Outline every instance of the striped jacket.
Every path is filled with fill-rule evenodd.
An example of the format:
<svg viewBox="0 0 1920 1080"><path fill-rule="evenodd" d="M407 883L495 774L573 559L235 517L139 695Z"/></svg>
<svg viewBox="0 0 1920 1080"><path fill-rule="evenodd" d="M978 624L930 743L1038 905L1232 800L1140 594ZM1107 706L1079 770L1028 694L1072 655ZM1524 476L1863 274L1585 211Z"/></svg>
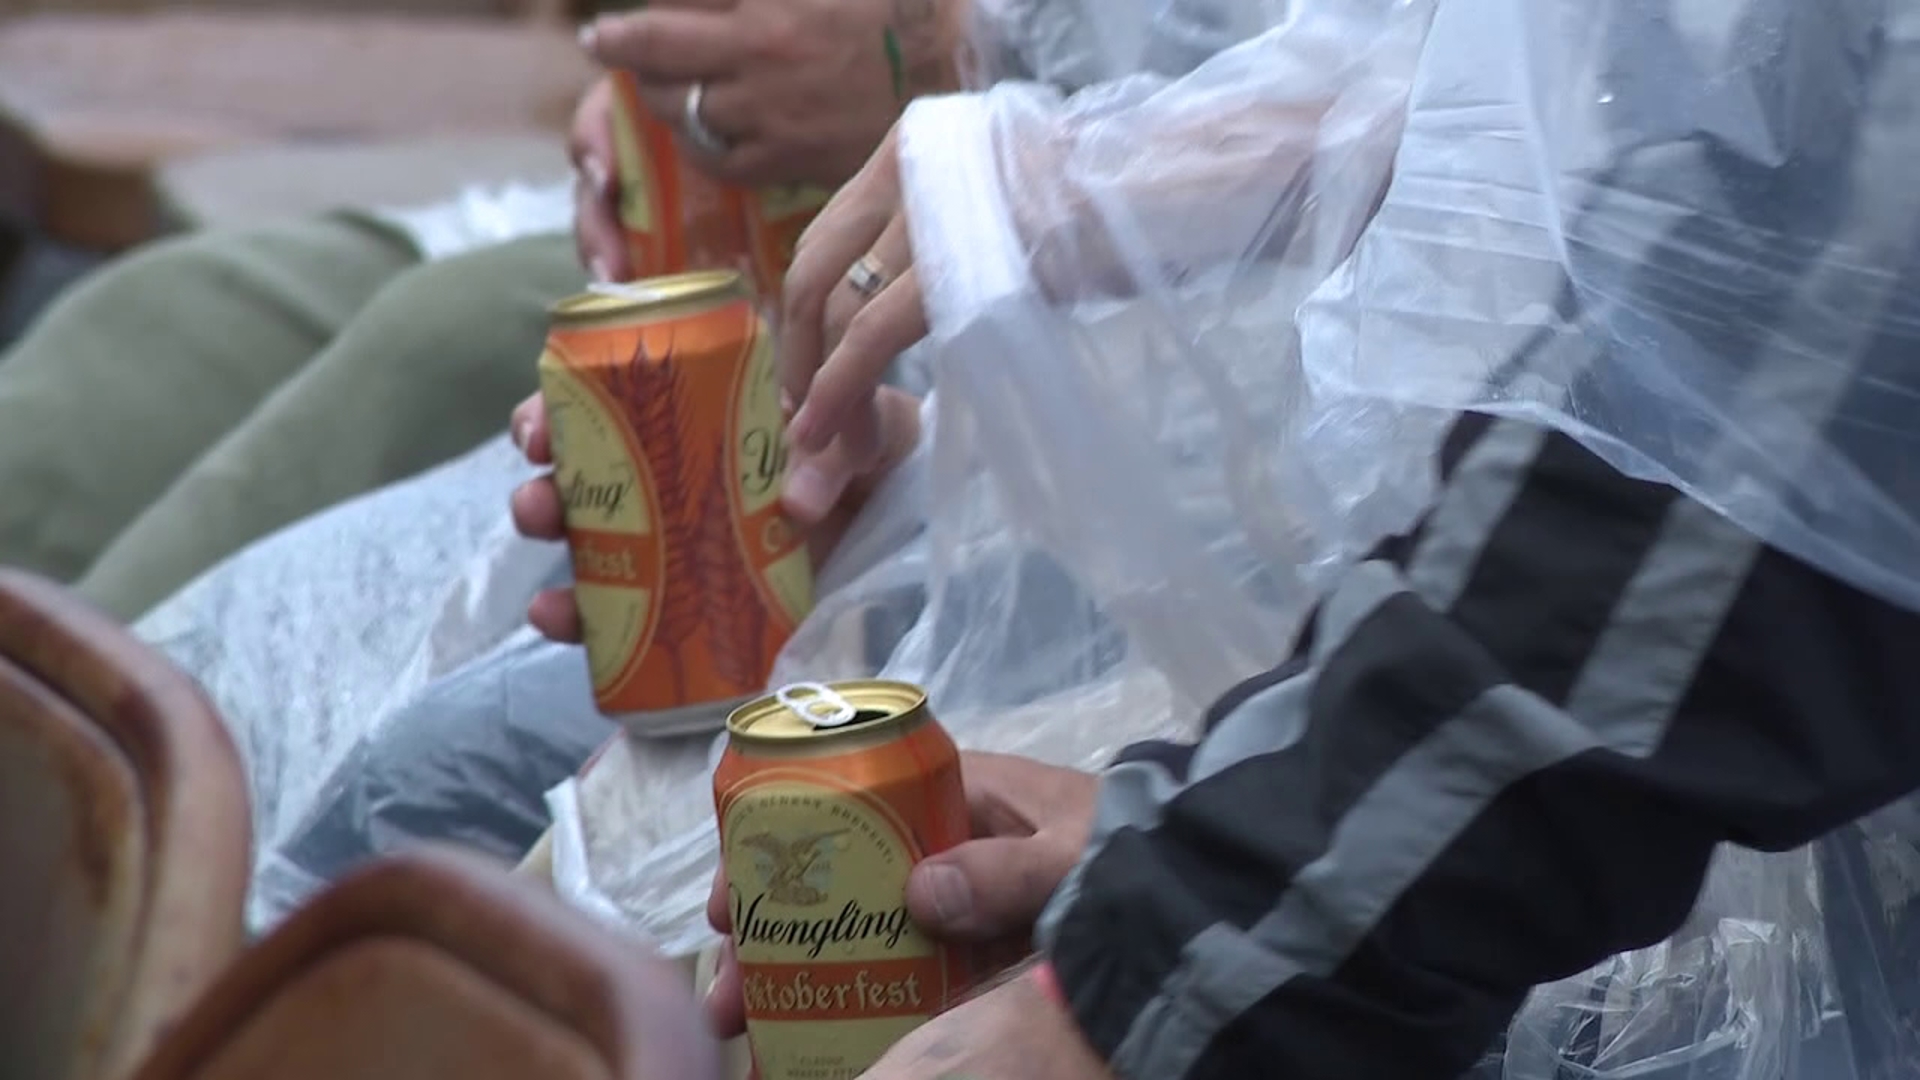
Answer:
<svg viewBox="0 0 1920 1080"><path fill-rule="evenodd" d="M1218 702L1202 745L1135 747L1109 773L1092 845L1043 918L1041 937L1086 1037L1127 1080L1237 1080L1253 1077L1449 1080L1471 1067L1534 986L1668 936L1688 914L1718 843L1788 850L1920 787L1920 615L1873 598L1779 551L1668 486L1627 478L1566 436L1516 421L1465 417L1441 454L1442 492L1417 529L1353 568L1321 602L1292 658ZM1773 320L1821 287L1815 258L1770 301L1687 269L1705 226L1784 236L1783 214L1850 223L1834 197L1846 170L1821 178L1805 159L1758 160L1723 146L1726 205L1674 220L1668 243L1620 280L1670 306L1674 289L1698 290L1682 309L1738 300L1744 306L1724 347L1760 368L1798 353L1753 347ZM1873 347L1847 358L1852 384L1920 385L1920 357L1912 347ZM1835 126L1920 131L1915 95L1867 95L1865 86L1835 99L1883 103L1832 118ZM1830 439L1891 438L1913 446L1920 417L1911 413L1873 430L1831 431ZM1884 0L1910 30L1920 2ZM1912 507L1898 475L1886 475L1881 488ZM1894 52L1919 86L1910 40ZM1889 327L1881 346L1911 341L1905 327ZM1859 77L1885 82L1890 59ZM1902 170L1911 199L1917 153Z"/></svg>

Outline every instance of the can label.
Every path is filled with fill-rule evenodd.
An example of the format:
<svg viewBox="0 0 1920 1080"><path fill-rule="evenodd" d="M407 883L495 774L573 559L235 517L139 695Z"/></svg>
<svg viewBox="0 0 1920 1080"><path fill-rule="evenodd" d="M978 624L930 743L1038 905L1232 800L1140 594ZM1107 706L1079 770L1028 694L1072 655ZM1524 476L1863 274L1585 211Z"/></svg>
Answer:
<svg viewBox="0 0 1920 1080"><path fill-rule="evenodd" d="M764 295L775 295L792 263L800 236L831 198L831 192L806 185L766 189L746 195L741 200L753 269L760 289Z"/></svg>
<svg viewBox="0 0 1920 1080"><path fill-rule="evenodd" d="M802 232L829 200L831 193L816 187L793 185L749 191L720 183L694 168L681 154L671 129L648 112L640 99L637 81L627 72L612 75L615 94L613 129L619 181L619 211L630 265L636 278L703 269L734 269L749 275L759 296L777 296Z"/></svg>
<svg viewBox="0 0 1920 1080"><path fill-rule="evenodd" d="M777 653L811 603L811 566L802 540L777 505L786 464L770 340L751 303L737 299L693 314L609 326L555 327L539 369L555 440L556 476L564 505L586 645L597 704L607 713L650 711L736 698L760 690Z"/></svg>
<svg viewBox="0 0 1920 1080"><path fill-rule="evenodd" d="M741 194L692 167L680 153L670 128L648 113L639 96L638 83L630 73L613 74L615 108L612 123L619 192L619 212L632 277L639 279L702 269L729 269L756 275L757 271L746 232Z"/></svg>
<svg viewBox="0 0 1920 1080"><path fill-rule="evenodd" d="M922 854L907 823L885 802L822 773L783 767L756 774L748 788L734 792L721 822L736 947L741 967L749 1030L763 1080L853 1080L880 1058L891 1045L945 1007L951 979L947 954L910 920L903 900L909 871Z"/></svg>

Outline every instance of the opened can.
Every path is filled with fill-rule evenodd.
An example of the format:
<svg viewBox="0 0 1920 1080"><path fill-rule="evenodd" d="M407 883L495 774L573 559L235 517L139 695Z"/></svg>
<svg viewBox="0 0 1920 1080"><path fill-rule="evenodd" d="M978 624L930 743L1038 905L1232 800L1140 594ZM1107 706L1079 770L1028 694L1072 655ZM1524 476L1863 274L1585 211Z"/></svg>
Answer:
<svg viewBox="0 0 1920 1080"><path fill-rule="evenodd" d="M769 334L739 273L715 271L663 277L585 294L557 304L539 372L553 437L554 456L596 704L608 715L647 714L649 731L673 730L675 714L696 725L763 688L775 657L811 603L811 571L804 543L778 507L786 463L783 426Z"/></svg>
<svg viewBox="0 0 1920 1080"><path fill-rule="evenodd" d="M742 977L750 1042L762 1080L855 1080L902 1037L952 1004L974 979L965 951L930 939L910 920L904 901L908 875L915 863L967 840L970 827L956 746L928 709L924 692L910 684L870 680L794 686L740 707L728 720L729 745L715 774L715 796L736 952Z"/></svg>
<svg viewBox="0 0 1920 1080"><path fill-rule="evenodd" d="M830 192L810 186L782 186L749 191L715 180L694 167L681 152L671 128L650 113L639 98L638 82L631 73L617 72L611 76L614 93L613 131L619 192L619 213L627 256L635 278L709 268L731 268L747 274L760 296L775 297L791 263L800 234L829 200Z"/></svg>

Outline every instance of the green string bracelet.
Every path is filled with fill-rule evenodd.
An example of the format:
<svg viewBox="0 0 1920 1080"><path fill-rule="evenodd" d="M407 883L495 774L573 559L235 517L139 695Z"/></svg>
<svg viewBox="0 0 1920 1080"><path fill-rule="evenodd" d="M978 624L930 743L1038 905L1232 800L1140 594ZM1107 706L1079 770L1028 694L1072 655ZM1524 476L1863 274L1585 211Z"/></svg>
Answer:
<svg viewBox="0 0 1920 1080"><path fill-rule="evenodd" d="M883 44L888 60L891 73L894 95L897 102L905 101L906 95L906 73L903 53L894 30L890 25L883 30Z"/></svg>

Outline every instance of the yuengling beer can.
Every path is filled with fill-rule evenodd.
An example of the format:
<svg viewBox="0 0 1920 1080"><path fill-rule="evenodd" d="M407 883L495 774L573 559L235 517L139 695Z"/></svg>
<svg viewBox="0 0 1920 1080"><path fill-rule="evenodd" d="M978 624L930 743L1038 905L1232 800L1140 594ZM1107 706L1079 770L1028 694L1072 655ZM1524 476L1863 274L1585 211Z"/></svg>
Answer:
<svg viewBox="0 0 1920 1080"><path fill-rule="evenodd" d="M929 711L923 691L909 684L870 680L792 686L743 706L728 719L729 745L715 775L715 795L736 951L742 977L750 1041L762 1080L853 1080L875 1063L895 1041L955 1002L974 979L965 951L928 938L909 918L904 898L908 875L915 863L968 839L969 821L956 746Z"/></svg>

